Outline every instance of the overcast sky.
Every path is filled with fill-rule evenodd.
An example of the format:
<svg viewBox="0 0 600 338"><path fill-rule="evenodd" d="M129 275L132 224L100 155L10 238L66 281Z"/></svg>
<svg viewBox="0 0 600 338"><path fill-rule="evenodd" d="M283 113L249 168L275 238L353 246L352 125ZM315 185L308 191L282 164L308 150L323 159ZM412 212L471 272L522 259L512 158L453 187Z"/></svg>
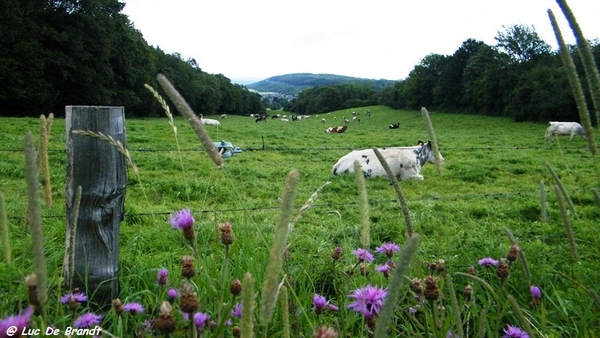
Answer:
<svg viewBox="0 0 600 338"><path fill-rule="evenodd" d="M574 43L571 31L555 1L551 0L427 0L413 1L391 0L305 0L301 1L253 0L121 0L126 3L124 12L150 45L159 47L167 53L180 53L184 59L194 58L203 71L213 74L222 74L234 81L260 80L273 76L294 73L325 73L373 79L404 79L425 56L432 53L452 55L468 37L479 40L491 45L496 45L495 38L504 27L516 24L533 26L539 35L556 50L557 45L548 17L548 8L554 12L567 43ZM600 38L600 0L567 0L587 39Z"/></svg>

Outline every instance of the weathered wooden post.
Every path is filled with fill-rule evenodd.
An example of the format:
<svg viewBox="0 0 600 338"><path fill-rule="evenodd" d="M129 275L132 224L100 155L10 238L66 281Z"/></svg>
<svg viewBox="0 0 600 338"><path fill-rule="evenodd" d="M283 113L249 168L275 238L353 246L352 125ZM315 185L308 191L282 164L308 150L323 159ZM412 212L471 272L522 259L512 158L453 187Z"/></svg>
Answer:
<svg viewBox="0 0 600 338"><path fill-rule="evenodd" d="M120 223L124 216L124 201L127 179L126 160L123 154L108 141L101 138L73 133L73 131L81 130L109 136L125 145L125 120L123 107L97 106L66 106L67 177L66 181L67 236L65 260L63 265L66 287L70 289L78 288L87 293L91 301L102 307L110 305L113 299L119 296L118 266L119 254L119 231ZM81 186L81 201L77 211L76 192Z"/></svg>

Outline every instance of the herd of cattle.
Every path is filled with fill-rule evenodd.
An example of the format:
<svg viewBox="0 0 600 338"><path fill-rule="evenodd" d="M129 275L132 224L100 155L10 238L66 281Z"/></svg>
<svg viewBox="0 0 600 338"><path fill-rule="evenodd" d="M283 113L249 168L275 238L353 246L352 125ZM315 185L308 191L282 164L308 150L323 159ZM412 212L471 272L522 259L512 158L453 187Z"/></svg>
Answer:
<svg viewBox="0 0 600 338"><path fill-rule="evenodd" d="M424 178L420 173L423 166L427 163L436 164L436 159L431 142L418 141L417 146L407 147L391 147L378 149L381 154L388 164L394 176L400 180L423 180ZM339 159L332 169L332 175L355 172L354 162L358 162L365 177L388 176L372 148L352 151ZM578 122L564 122L552 121L548 123L545 137L549 139L556 135L569 135L571 140L578 135L586 139L585 129ZM326 128L325 133L343 133L348 130L348 126L351 122L360 123L359 113L353 112L353 121L343 117L344 125ZM297 115L289 116L276 114L270 118L287 122L291 118L292 122L311 117ZM202 124L220 126L220 121L205 118L201 115ZM250 116L257 122L262 121L266 122L268 117L266 114L251 114ZM400 129L400 122L388 125L389 129ZM439 154L440 165L444 163L443 155ZM368 109L365 116L370 117L371 113ZM321 118L321 123L325 123L325 118ZM228 117L223 113L222 119Z"/></svg>

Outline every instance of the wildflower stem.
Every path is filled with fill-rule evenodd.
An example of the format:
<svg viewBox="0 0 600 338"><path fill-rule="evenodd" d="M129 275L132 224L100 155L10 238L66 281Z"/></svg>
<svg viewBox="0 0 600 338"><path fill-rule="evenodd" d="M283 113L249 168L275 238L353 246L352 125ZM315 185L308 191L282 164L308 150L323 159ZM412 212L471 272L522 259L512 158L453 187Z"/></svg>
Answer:
<svg viewBox="0 0 600 338"><path fill-rule="evenodd" d="M220 299L219 301L217 313L218 314L217 323L221 323L222 310L224 302L224 298L226 287L225 288L226 282L227 271L229 256L229 249L230 245L225 245L225 252L222 272L221 281Z"/></svg>
<svg viewBox="0 0 600 338"><path fill-rule="evenodd" d="M426 108L422 107L421 111L423 116L426 127L431 143L434 154L435 160L435 165L437 173L441 173L441 166L442 162L436 135L434 130L433 125L428 112Z"/></svg>
<svg viewBox="0 0 600 338"><path fill-rule="evenodd" d="M519 245L511 231L506 227L502 228L507 235L507 236L511 244L516 246L519 248L517 256L519 260L520 261L524 272L529 284L531 284L532 276L531 278L531 273L529 267L528 262L521 247Z"/></svg>
<svg viewBox="0 0 600 338"><path fill-rule="evenodd" d="M493 287L491 285L481 278L467 273L459 272L455 272L454 275L459 276L465 277L473 280L479 283L484 286L493 297L497 304L499 303L499 298Z"/></svg>
<svg viewBox="0 0 600 338"><path fill-rule="evenodd" d="M574 217L577 217L577 211L572 200L562 182L554 169L547 161L546 164L547 169L553 178L555 182L555 184L559 187L563 197L566 201L569 209L573 213Z"/></svg>

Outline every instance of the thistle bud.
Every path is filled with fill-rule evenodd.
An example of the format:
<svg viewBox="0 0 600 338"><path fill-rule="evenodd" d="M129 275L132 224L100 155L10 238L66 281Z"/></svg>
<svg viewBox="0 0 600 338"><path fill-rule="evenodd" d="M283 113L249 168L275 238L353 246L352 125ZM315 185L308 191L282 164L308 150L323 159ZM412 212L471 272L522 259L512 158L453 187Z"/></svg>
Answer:
<svg viewBox="0 0 600 338"><path fill-rule="evenodd" d="M506 259L511 262L513 262L517 260L519 251L520 250L518 246L517 245L513 245L509 248L509 252L507 254Z"/></svg>
<svg viewBox="0 0 600 338"><path fill-rule="evenodd" d="M194 277L196 273L192 256L187 255L182 257L182 276L188 279Z"/></svg>
<svg viewBox="0 0 600 338"><path fill-rule="evenodd" d="M432 301L436 300L439 298L439 294L440 292L436 281L434 277L430 275L431 276L427 276L424 282L425 286L424 295L425 299Z"/></svg>
<svg viewBox="0 0 600 338"><path fill-rule="evenodd" d="M504 279L508 277L510 270L510 268L508 264L506 259L500 259L496 272L496 275L502 279Z"/></svg>
<svg viewBox="0 0 600 338"><path fill-rule="evenodd" d="M182 285L180 290L181 294L180 304L180 308L182 312L190 314L198 310L199 307L197 294L192 284L186 281L184 281Z"/></svg>
<svg viewBox="0 0 600 338"><path fill-rule="evenodd" d="M175 331L176 325L171 304L164 300L160 307L159 313L159 317L155 320L153 324L154 328L163 333L169 334Z"/></svg>
<svg viewBox="0 0 600 338"><path fill-rule="evenodd" d="M219 226L219 230L221 231L221 242L225 245L230 245L232 244L234 240L232 232L232 224L231 222L227 222L225 223L224 223Z"/></svg>
<svg viewBox="0 0 600 338"><path fill-rule="evenodd" d="M241 293L242 287L242 285L239 279L236 278L231 282L230 287L230 292L231 292L233 296L237 296Z"/></svg>

